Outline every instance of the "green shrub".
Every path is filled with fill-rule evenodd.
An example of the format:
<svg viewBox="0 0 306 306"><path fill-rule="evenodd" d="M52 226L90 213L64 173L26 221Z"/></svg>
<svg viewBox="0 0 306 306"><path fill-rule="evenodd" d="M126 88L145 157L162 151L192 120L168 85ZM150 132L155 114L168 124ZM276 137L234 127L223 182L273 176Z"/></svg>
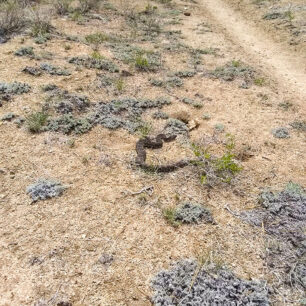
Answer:
<svg viewBox="0 0 306 306"><path fill-rule="evenodd" d="M42 112L36 112L31 114L27 117L26 118L26 124L29 131L33 133L39 133L42 129L45 124L46 124L48 116L46 113Z"/></svg>
<svg viewBox="0 0 306 306"><path fill-rule="evenodd" d="M100 45L101 44L109 39L108 35L107 35L103 33L93 33L95 34L90 34L86 36L85 37L86 42L90 44L96 45Z"/></svg>
<svg viewBox="0 0 306 306"><path fill-rule="evenodd" d="M135 61L135 67L141 70L148 70L149 68L149 63L146 57L144 57L144 56L140 54L136 56Z"/></svg>
<svg viewBox="0 0 306 306"><path fill-rule="evenodd" d="M167 208L162 211L162 212L165 219L168 223L174 227L178 227L180 224L180 222L176 221L176 209L174 208Z"/></svg>

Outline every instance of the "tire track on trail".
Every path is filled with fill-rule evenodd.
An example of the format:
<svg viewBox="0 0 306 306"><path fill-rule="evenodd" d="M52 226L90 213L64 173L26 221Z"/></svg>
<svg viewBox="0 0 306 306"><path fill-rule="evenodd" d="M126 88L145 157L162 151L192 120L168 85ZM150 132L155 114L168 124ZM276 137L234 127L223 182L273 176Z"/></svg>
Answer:
<svg viewBox="0 0 306 306"><path fill-rule="evenodd" d="M201 6L208 12L218 25L222 27L225 34L229 37L238 45L257 62L266 68L275 80L282 86L282 90L291 90L304 100L306 97L306 58L302 58L286 49L282 44L274 42L266 33L252 25L246 20L244 18L240 12L235 11L222 0L201 0Z"/></svg>

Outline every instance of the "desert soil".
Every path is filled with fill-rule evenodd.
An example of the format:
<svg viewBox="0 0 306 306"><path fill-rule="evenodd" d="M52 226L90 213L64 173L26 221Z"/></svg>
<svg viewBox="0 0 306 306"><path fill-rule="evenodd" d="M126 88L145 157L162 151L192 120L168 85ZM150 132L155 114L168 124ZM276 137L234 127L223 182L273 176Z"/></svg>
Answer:
<svg viewBox="0 0 306 306"><path fill-rule="evenodd" d="M205 188L192 168L185 168L163 175L147 173L134 166L135 145L140 136L123 130L110 130L99 125L84 135L66 135L50 132L31 134L24 125L20 129L12 122L0 120L0 305L33 305L39 301L54 305L60 301L68 301L75 305L149 305L152 294L150 282L156 273L182 258L192 258L210 253L224 262L238 277L262 279L273 285L273 274L265 264L265 242L263 230L244 223L229 211L241 212L258 206L258 194L266 188L281 189L291 180L305 187L305 133L291 128L290 122L305 120L306 76L306 64L302 41L295 50L282 36L288 35L280 28L279 37L275 40L273 25L262 25L256 16L249 17L249 12L257 10L250 2L215 0L177 1L170 7L152 2L161 11L178 10L179 24L163 24L163 29L181 30L181 42L193 48L214 48L215 52L203 55L194 77L185 79L182 87L167 89L151 86L149 79L164 76L170 71L189 69L189 55L164 51L161 46L170 42L165 36L152 43L134 39L137 45L156 49L162 53L163 66L159 72L140 72L117 61L121 69L131 70L134 75L124 78L123 93L96 87L97 70L76 67L67 63L67 58L92 53L92 47L77 41L68 41L60 35L39 46L25 33L16 36L0 47L0 82L27 82L32 88L29 93L15 96L0 108L0 117L10 112L26 117L30 113L41 109L45 95L40 89L42 85L53 83L63 89L87 95L91 101L108 101L122 97L149 98L168 95L173 103L162 108L170 117L197 121L200 126L190 131L190 141L208 145L212 154L221 155L225 133L235 136L235 152L243 169L231 183ZM67 17L53 17L51 22L61 34L83 36L97 32L129 34L130 30L121 14L101 8L102 20L90 18L80 24ZM179 205L182 201L194 201L203 204L211 210L217 224L181 225L175 229L163 218L162 209ZM230 82L206 77L205 73L234 60L242 62L255 69L264 79L263 86L251 85L248 89L240 88L240 79ZM35 60L24 57L15 57L14 52L22 46L33 46L37 53L47 51L53 53L52 59L46 61L73 71L70 76L52 76L44 73L40 78L21 73L22 67L35 65ZM26 191L26 187L42 177L59 180L67 188L61 197L33 203ZM148 152L150 161L163 163L182 159L194 155L184 140L165 144L162 149ZM297 305L302 296L300 291L285 288L270 299L273 305ZM152 128L149 135L156 135L163 130L164 121L153 119L148 111L142 118L151 122ZM270 131L279 127L289 127L290 139L276 139ZM184 97L201 100L203 108L195 108L180 101ZM103 43L98 50L103 55L113 59L111 51ZM103 254L113 255L113 261L107 265L98 261ZM153 186L153 194L131 194L149 186ZM138 0L135 10L140 11L148 4ZM121 12L122 1L110 1ZM224 125L224 133L215 129L217 124ZM210 120L202 120L203 114L210 114ZM280 105L290 105L286 109ZM73 139L74 147L69 145Z"/></svg>

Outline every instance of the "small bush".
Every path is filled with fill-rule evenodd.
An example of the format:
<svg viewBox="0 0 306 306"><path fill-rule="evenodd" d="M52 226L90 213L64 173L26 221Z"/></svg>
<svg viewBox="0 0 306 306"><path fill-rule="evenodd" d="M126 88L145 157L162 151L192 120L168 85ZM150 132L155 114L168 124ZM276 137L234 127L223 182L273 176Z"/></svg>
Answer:
<svg viewBox="0 0 306 306"><path fill-rule="evenodd" d="M42 70L50 74L50 75L67 76L71 75L72 74L68 71L59 67L57 67L47 63L42 63L40 66L41 70Z"/></svg>
<svg viewBox="0 0 306 306"><path fill-rule="evenodd" d="M91 44L95 46L96 49L100 44L101 44L109 39L109 36L103 33L94 33L96 34L92 34L85 36L85 41L89 44Z"/></svg>
<svg viewBox="0 0 306 306"><path fill-rule="evenodd" d="M100 4L100 0L79 0L80 6L80 11L83 13L85 13L91 10L97 10L99 8Z"/></svg>
<svg viewBox="0 0 306 306"><path fill-rule="evenodd" d="M20 31L25 24L26 22L24 11L20 4L18 0L10 0L3 2L0 1L0 36L3 35L8 35L14 32L16 32Z"/></svg>
<svg viewBox="0 0 306 306"><path fill-rule="evenodd" d="M46 113L42 112L31 113L27 118L26 116L26 124L29 131L33 133L38 133L42 131L42 129L46 123L47 121L48 116Z"/></svg>
<svg viewBox="0 0 306 306"><path fill-rule="evenodd" d="M142 55L139 54L135 59L135 67L141 70L148 70L149 66L149 64L147 58Z"/></svg>
<svg viewBox="0 0 306 306"><path fill-rule="evenodd" d="M180 222L176 221L176 218L175 214L176 212L175 208L167 208L163 210L163 215L165 219L168 223L174 227L178 227L180 224Z"/></svg>
<svg viewBox="0 0 306 306"><path fill-rule="evenodd" d="M65 189L59 182L46 180L44 179L40 179L35 183L27 187L26 191L29 193L32 198L33 201L35 202L39 200L45 200L49 198L56 197L60 196L63 192Z"/></svg>
<svg viewBox="0 0 306 306"><path fill-rule="evenodd" d="M72 134L70 133L79 134L83 134L87 132L91 129L93 125L85 118L75 118L70 114L67 114L51 120L48 123L45 129L46 130L56 132L61 132L65 134Z"/></svg>
<svg viewBox="0 0 306 306"><path fill-rule="evenodd" d="M236 174L240 172L243 168L235 161L235 156L232 152L235 146L233 137L228 136L226 147L227 151L220 157L213 157L206 149L201 146L192 143L192 149L195 155L199 160L193 163L197 170L202 184L206 184L210 185L217 184L221 182L230 183Z"/></svg>
<svg viewBox="0 0 306 306"><path fill-rule="evenodd" d="M14 55L19 56L34 57L35 53L34 55L33 47L23 47L19 49L14 53Z"/></svg>
<svg viewBox="0 0 306 306"><path fill-rule="evenodd" d="M179 221L180 222L189 224L192 223L199 223L200 221L204 221L207 223L213 223L213 219L210 212L205 208L200 205L191 203L184 203L176 210L175 215L175 221Z"/></svg>
<svg viewBox="0 0 306 306"><path fill-rule="evenodd" d="M53 26L47 21L46 21L39 19L34 19L31 25L31 35L34 37L44 37L51 33L53 29Z"/></svg>
<svg viewBox="0 0 306 306"><path fill-rule="evenodd" d="M70 9L70 7L72 0L55 0L53 3L53 5L57 14L61 15L65 15L69 13Z"/></svg>
<svg viewBox="0 0 306 306"><path fill-rule="evenodd" d="M290 134L288 129L285 127L278 127L280 128L273 129L272 132L273 136L276 138L284 139L289 138L290 138Z"/></svg>

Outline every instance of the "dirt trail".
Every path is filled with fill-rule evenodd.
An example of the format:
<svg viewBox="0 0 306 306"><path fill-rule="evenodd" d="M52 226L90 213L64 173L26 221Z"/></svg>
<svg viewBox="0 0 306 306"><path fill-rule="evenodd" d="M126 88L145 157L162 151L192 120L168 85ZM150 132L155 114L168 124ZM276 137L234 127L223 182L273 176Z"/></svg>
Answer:
<svg viewBox="0 0 306 306"><path fill-rule="evenodd" d="M246 52L252 56L252 60L257 61L259 65L264 66L271 74L273 78L281 85L283 85L283 89L290 89L302 98L306 98L306 60L292 53L279 43L275 42L259 29L250 24L244 18L238 11L235 11L226 4L225 1L219 0L203 0L202 3L203 7L208 11L216 22L224 28L226 35L243 48Z"/></svg>

